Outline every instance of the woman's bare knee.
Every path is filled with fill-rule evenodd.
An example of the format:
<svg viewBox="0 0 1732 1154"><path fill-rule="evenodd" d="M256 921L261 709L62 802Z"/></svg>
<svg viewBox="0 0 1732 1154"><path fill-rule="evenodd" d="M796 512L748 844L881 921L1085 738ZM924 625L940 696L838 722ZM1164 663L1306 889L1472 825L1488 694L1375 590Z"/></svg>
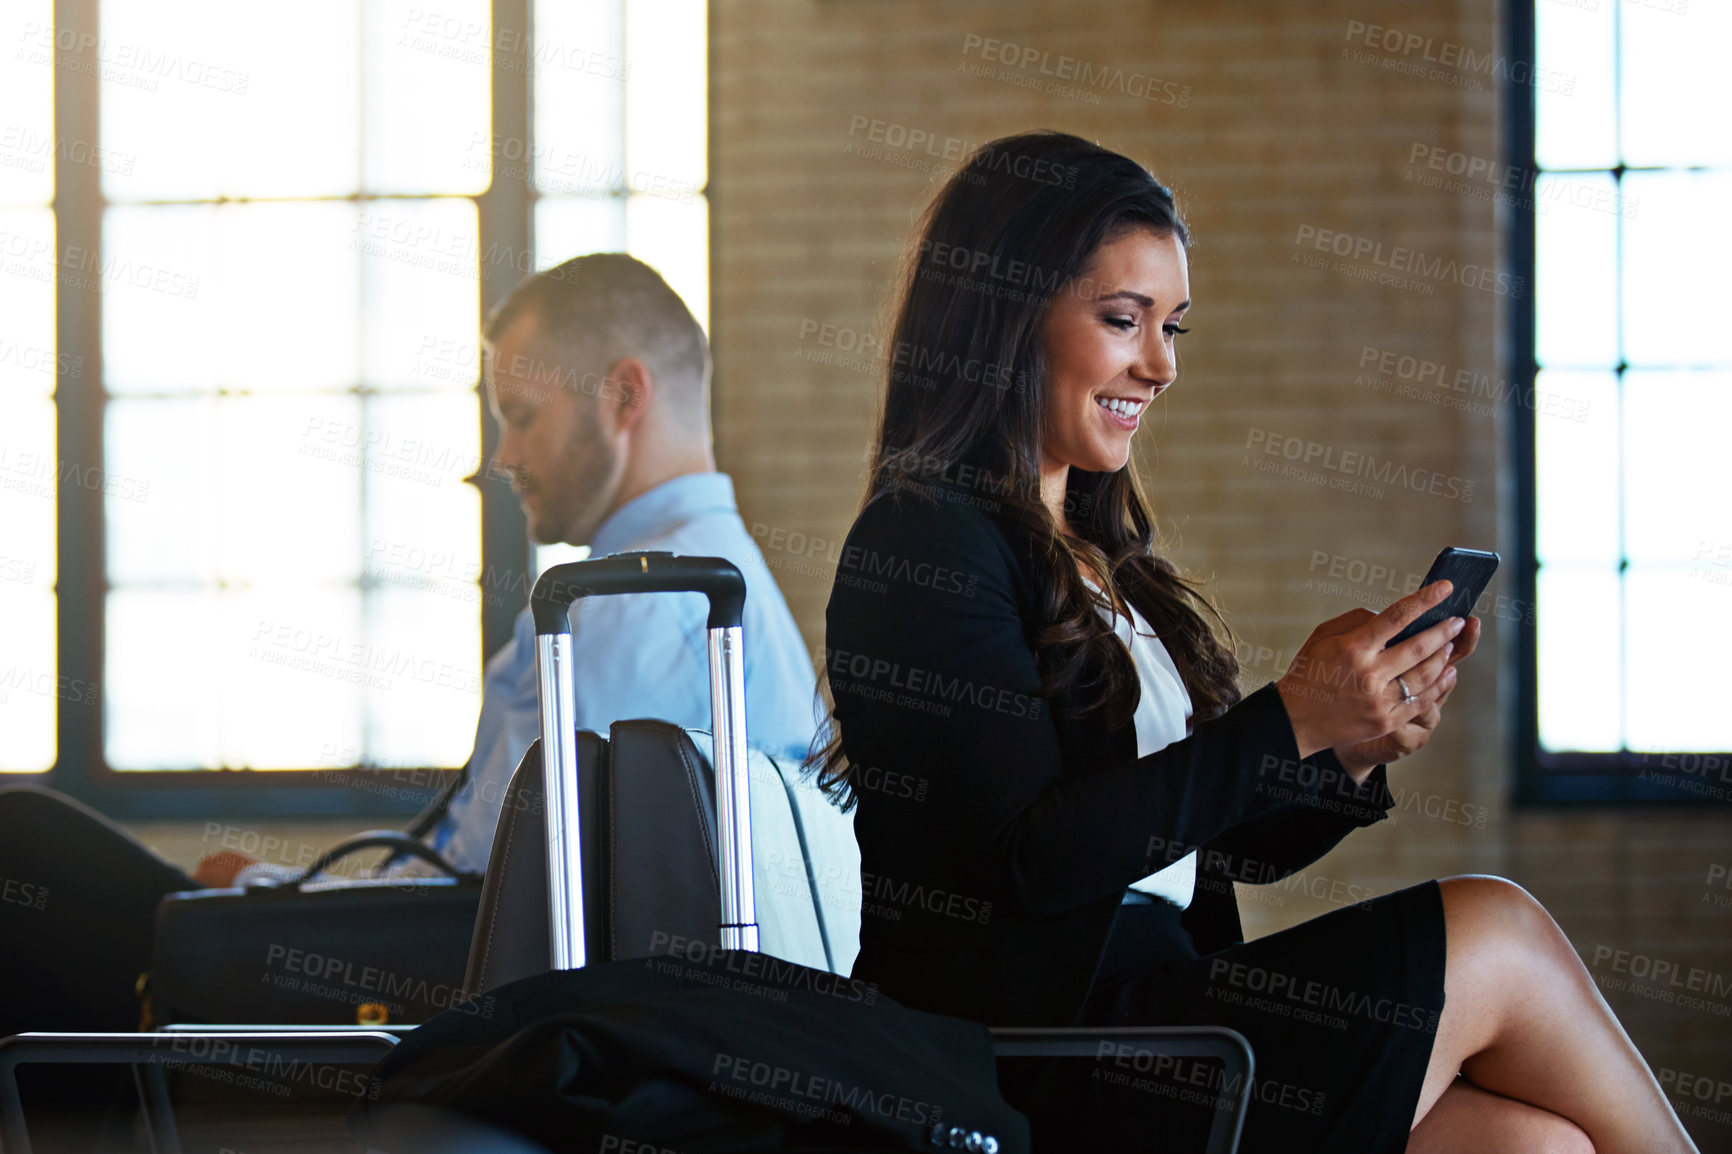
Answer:
<svg viewBox="0 0 1732 1154"><path fill-rule="evenodd" d="M1517 883L1495 875L1460 875L1439 880L1443 900L1447 930L1455 934L1466 933L1471 936L1488 933L1511 935L1530 947L1536 943L1535 933L1554 944L1567 943L1555 921L1539 900Z"/></svg>

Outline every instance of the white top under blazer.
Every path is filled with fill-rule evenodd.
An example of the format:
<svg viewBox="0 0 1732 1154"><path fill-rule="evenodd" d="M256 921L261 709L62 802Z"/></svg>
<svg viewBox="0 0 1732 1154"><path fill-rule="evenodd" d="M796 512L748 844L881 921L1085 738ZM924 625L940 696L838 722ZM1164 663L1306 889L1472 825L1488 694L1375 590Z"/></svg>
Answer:
<svg viewBox="0 0 1732 1154"><path fill-rule="evenodd" d="M1103 601L1098 608L1130 652L1141 684L1141 694L1133 719L1139 759L1187 736L1187 724L1192 712L1192 701L1178 671L1165 646L1140 613L1129 605L1132 619L1117 614ZM1173 863L1130 884L1130 888L1167 900L1183 909L1189 906L1194 895L1197 852L1193 851ZM1099 587L1084 577L1085 584L1099 595Z"/></svg>

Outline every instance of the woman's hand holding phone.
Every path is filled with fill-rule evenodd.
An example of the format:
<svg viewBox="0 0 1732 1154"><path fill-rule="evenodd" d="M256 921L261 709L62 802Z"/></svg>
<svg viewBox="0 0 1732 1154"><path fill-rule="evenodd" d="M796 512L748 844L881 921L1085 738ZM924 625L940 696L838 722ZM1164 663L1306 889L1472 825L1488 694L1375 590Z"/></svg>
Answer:
<svg viewBox="0 0 1732 1154"><path fill-rule="evenodd" d="M1474 650L1480 632L1477 618L1449 618L1396 645L1385 647L1403 628L1451 593L1451 582L1438 580L1399 600L1377 615L1359 607L1319 625L1298 652L1286 674L1277 682L1302 758L1332 748L1355 781L1361 781L1375 765L1410 754L1425 744L1441 716L1441 705L1456 684L1455 666ZM1398 678L1404 681L1413 699L1405 703Z"/></svg>

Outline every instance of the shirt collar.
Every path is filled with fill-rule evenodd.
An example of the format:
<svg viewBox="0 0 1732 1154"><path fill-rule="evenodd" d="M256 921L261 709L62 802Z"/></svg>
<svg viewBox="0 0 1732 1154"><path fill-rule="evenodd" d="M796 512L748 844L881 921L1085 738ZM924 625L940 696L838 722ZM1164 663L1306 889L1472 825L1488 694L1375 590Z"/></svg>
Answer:
<svg viewBox="0 0 1732 1154"><path fill-rule="evenodd" d="M720 472L702 472L682 475L659 484L622 505L612 513L596 532L591 543L590 556L599 557L633 548L634 543L646 540L700 514L716 512L738 512L730 476Z"/></svg>

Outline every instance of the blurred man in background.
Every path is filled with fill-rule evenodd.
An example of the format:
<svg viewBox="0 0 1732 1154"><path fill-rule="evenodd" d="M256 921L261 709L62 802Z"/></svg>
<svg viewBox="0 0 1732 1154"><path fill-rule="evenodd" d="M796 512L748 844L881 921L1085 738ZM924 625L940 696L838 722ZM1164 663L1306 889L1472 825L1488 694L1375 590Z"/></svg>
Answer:
<svg viewBox="0 0 1732 1154"><path fill-rule="evenodd" d="M591 556L638 550L725 557L742 570L748 591L743 628L748 728L752 744L791 765L804 758L815 727L812 663L784 599L737 510L731 480L715 468L709 410L710 355L704 332L683 302L654 269L623 253L580 256L527 279L496 309L483 326L488 399L502 432L493 465L512 479L536 543L589 546ZM576 726L605 734L614 720L647 717L708 729L707 601L700 594L618 595L578 601L571 614L576 662ZM527 607L517 617L514 637L488 663L476 739L464 781L430 835L430 844L459 870L484 871L509 778L538 732L534 626ZM214 886L295 872L226 852L202 860L193 878Z"/></svg>

